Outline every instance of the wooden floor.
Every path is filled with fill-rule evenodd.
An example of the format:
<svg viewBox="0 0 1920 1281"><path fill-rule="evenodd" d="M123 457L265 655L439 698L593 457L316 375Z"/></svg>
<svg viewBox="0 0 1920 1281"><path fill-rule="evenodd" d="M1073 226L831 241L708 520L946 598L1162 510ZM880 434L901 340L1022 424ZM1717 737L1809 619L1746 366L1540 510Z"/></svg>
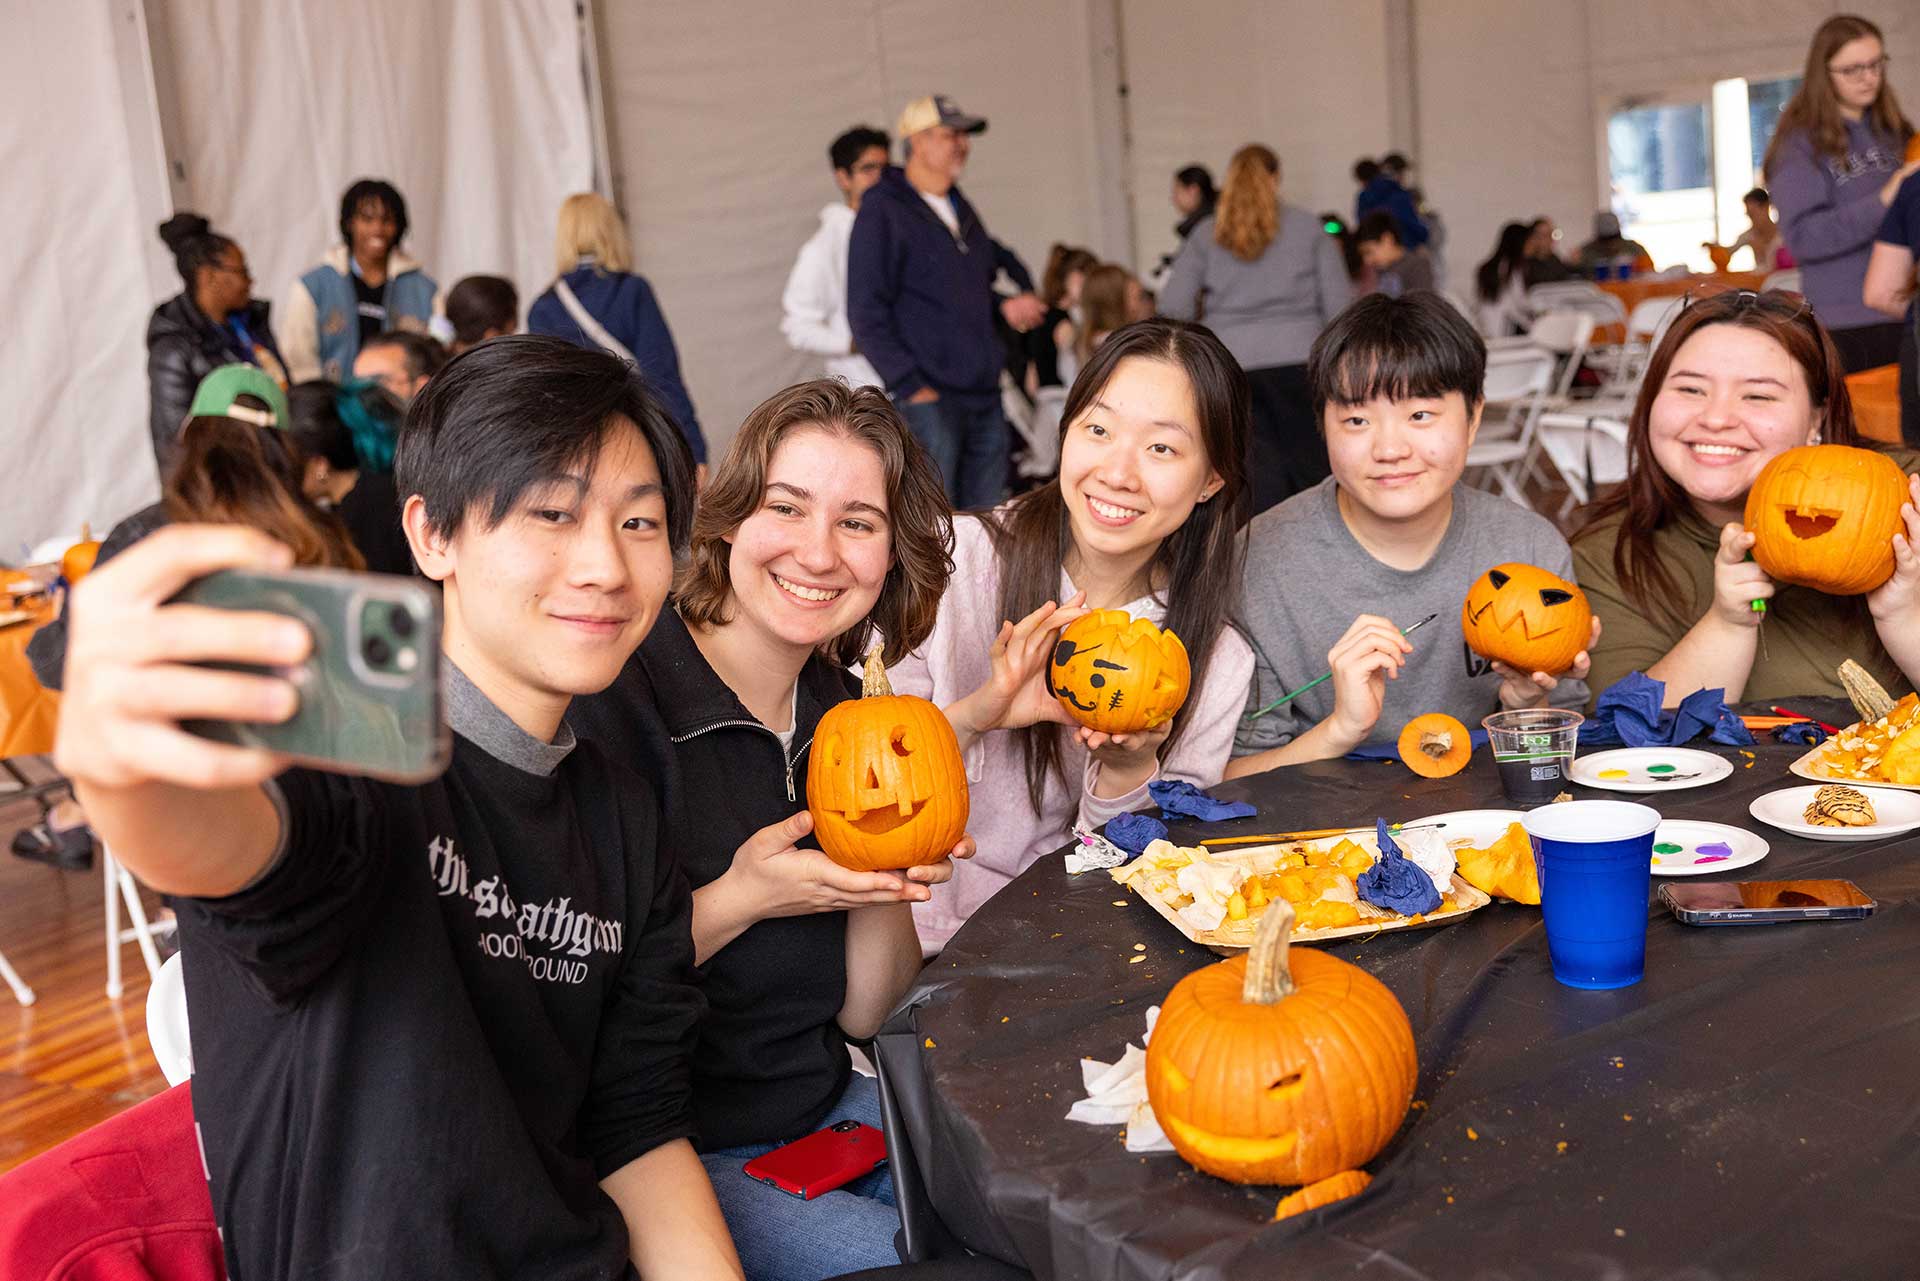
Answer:
<svg viewBox="0 0 1920 1281"><path fill-rule="evenodd" d="M36 806L10 801L0 792L0 949L37 995L36 1005L22 1008L0 983L0 1172L166 1088L145 1032L145 1001L150 980L136 948L126 947L121 961L125 992L118 1002L107 1000L102 875L61 871L15 858L7 849L15 832L39 818ZM148 895L149 913L159 905Z"/></svg>

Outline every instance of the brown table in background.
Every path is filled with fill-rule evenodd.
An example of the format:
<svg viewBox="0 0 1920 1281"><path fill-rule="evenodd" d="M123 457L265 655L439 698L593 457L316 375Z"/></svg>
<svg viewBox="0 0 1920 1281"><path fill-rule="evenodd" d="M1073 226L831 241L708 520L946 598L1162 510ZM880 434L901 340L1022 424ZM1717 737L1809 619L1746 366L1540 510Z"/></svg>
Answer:
<svg viewBox="0 0 1920 1281"><path fill-rule="evenodd" d="M0 759L50 753L53 747L54 730L58 712L58 695L42 687L33 674L24 652L31 635L53 615L51 605L29 612L29 617L0 627Z"/></svg>
<svg viewBox="0 0 1920 1281"><path fill-rule="evenodd" d="M1622 281L1614 280L1596 282L1598 288L1618 298L1629 313L1639 303L1649 298L1676 296L1697 289L1717 291L1728 289L1748 289L1759 291L1768 273L1750 271L1692 275L1669 278L1640 277Z"/></svg>

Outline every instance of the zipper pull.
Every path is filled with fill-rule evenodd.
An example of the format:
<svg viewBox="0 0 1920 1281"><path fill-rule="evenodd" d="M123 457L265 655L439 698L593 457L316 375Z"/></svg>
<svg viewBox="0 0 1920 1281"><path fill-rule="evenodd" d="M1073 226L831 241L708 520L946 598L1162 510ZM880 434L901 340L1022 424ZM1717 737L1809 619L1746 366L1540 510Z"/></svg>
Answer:
<svg viewBox="0 0 1920 1281"><path fill-rule="evenodd" d="M789 758L786 774L786 784L788 801L792 803L796 801L792 762Z"/></svg>

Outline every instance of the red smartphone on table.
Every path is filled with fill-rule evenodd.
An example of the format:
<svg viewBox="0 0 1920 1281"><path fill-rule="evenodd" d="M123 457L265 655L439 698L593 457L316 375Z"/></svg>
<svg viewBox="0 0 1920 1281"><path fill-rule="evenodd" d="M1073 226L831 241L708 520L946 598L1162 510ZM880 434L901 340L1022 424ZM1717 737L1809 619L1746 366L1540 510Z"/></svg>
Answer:
<svg viewBox="0 0 1920 1281"><path fill-rule="evenodd" d="M880 1168L888 1160L884 1132L855 1120L845 1120L745 1162L743 1169L747 1176L796 1197L809 1200L843 1186Z"/></svg>

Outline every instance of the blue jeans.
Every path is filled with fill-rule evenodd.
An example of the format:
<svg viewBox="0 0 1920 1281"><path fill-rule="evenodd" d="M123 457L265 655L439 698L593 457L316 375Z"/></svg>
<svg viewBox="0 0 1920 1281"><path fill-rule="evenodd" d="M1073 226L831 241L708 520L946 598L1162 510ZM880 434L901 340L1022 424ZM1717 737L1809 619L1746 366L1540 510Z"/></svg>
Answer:
<svg viewBox="0 0 1920 1281"><path fill-rule="evenodd" d="M815 1281L855 1271L900 1263L893 1239L900 1225L889 1171L884 1167L839 1189L807 1201L748 1178L741 1166L779 1145L745 1145L700 1154L749 1281ZM831 1112L818 1124L821 1129L847 1118L882 1128L876 1081L856 1073Z"/></svg>
<svg viewBox="0 0 1920 1281"><path fill-rule="evenodd" d="M966 400L945 396L936 401L917 404L902 400L895 402L914 437L922 444L937 465L950 501L957 510L985 509L998 503L1004 495L1006 471L1011 451L1009 430L998 399Z"/></svg>

